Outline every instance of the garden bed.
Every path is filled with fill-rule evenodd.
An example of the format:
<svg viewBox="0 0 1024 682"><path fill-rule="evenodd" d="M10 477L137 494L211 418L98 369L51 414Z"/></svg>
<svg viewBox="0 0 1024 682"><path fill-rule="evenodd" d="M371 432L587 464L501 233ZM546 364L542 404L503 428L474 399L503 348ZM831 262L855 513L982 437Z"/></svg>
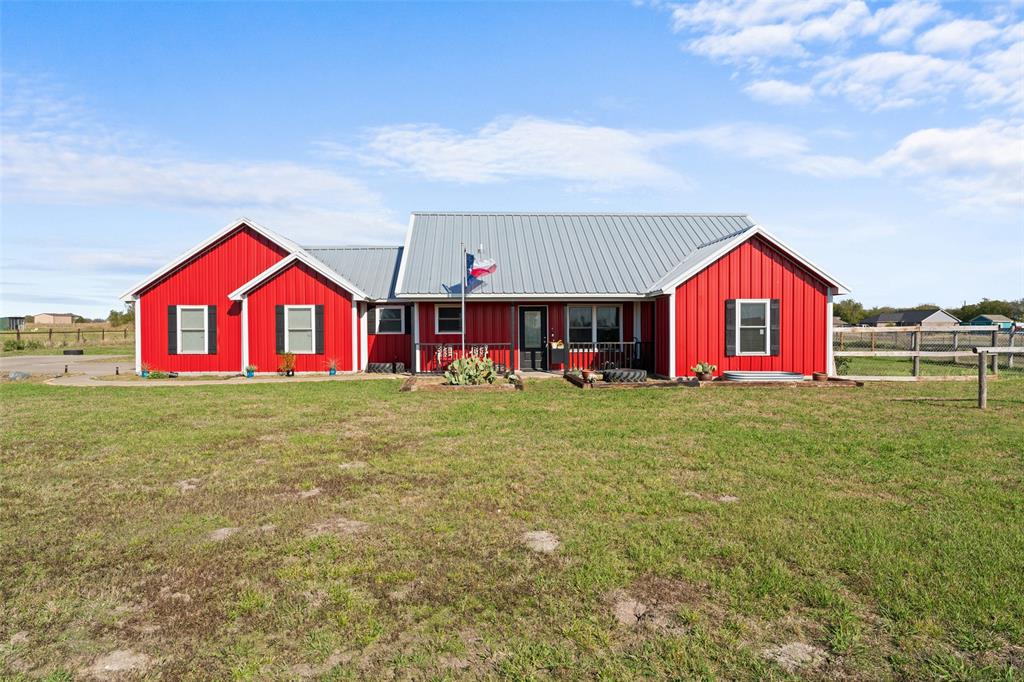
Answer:
<svg viewBox="0 0 1024 682"><path fill-rule="evenodd" d="M841 378L831 377L826 381L802 381L796 382L760 381L730 381L718 379L711 381L698 381L694 379L678 379L674 380L662 379L649 379L645 382L627 383L614 383L601 381L587 382L578 376L567 374L563 377L570 383L580 388L587 389L616 389L685 387L694 388L717 387L763 387L786 388L835 388L863 386L863 382Z"/></svg>
<svg viewBox="0 0 1024 682"><path fill-rule="evenodd" d="M525 385L521 377L511 382L503 379L491 384L461 385L453 385L445 383L443 377L432 377L426 378L415 376L411 376L404 381L400 389L401 392L425 391L431 392L464 391L489 392L494 391L525 390Z"/></svg>

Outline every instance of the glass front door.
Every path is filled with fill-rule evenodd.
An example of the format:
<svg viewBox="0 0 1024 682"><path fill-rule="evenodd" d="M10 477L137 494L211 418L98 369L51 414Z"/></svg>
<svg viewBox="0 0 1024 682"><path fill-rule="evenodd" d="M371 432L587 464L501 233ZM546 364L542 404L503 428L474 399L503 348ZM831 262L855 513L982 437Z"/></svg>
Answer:
<svg viewBox="0 0 1024 682"><path fill-rule="evenodd" d="M546 339L547 321L547 307L519 307L519 356L521 369L542 371L547 369L547 343Z"/></svg>

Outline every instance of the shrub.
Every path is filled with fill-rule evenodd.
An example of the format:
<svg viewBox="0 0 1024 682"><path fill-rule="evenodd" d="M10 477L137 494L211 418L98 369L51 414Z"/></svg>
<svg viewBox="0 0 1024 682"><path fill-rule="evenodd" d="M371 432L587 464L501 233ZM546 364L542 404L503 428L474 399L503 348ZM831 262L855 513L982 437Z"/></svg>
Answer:
<svg viewBox="0 0 1024 682"><path fill-rule="evenodd" d="M3 351L9 351L24 350L24 342L14 339L6 339L3 343Z"/></svg>
<svg viewBox="0 0 1024 682"><path fill-rule="evenodd" d="M454 360L444 373L447 385L468 385L491 384L495 382L498 377L493 361L486 357L467 357Z"/></svg>
<svg viewBox="0 0 1024 682"><path fill-rule="evenodd" d="M280 355L280 363L279 372L286 373L295 369L296 357L294 353L285 353Z"/></svg>
<svg viewBox="0 0 1024 682"><path fill-rule="evenodd" d="M150 370L148 378L151 379L161 379L168 378L168 374L162 371L156 370Z"/></svg>
<svg viewBox="0 0 1024 682"><path fill-rule="evenodd" d="M836 375L844 375L848 373L850 364L850 357L838 357L834 358L835 363Z"/></svg>

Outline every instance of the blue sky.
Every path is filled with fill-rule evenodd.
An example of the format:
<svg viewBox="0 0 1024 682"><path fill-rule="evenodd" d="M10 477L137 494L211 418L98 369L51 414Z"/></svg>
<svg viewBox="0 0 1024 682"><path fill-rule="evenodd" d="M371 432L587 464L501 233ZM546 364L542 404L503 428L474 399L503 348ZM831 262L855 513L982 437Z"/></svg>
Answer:
<svg viewBox="0 0 1024 682"><path fill-rule="evenodd" d="M129 285L243 214L304 244L400 243L411 210L743 211L843 280L865 304L959 304L963 299L1024 297L1024 30L1020 4L954 4L915 0L879 4L842 0L703 0L694 3L312 4L3 3L2 8L2 182L0 312L11 315L63 309L103 317Z"/></svg>

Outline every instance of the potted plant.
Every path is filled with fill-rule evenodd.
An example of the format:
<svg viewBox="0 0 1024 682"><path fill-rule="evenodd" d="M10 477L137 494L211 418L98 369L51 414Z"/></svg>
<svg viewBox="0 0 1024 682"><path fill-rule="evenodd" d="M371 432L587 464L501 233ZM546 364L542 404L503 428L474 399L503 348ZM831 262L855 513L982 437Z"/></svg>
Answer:
<svg viewBox="0 0 1024 682"><path fill-rule="evenodd" d="M581 375L584 381L590 382L592 381L593 371L585 368L581 370Z"/></svg>
<svg viewBox="0 0 1024 682"><path fill-rule="evenodd" d="M248 378L253 378L255 373L258 369L257 366L251 364L245 366L245 376Z"/></svg>
<svg viewBox="0 0 1024 682"><path fill-rule="evenodd" d="M711 381L713 378L713 374L716 370L718 366L705 362L700 362L691 368L691 370L696 376L699 381Z"/></svg>
<svg viewBox="0 0 1024 682"><path fill-rule="evenodd" d="M294 376L295 368L295 354L290 352L280 355L281 362L280 363L280 372L286 376Z"/></svg>
<svg viewBox="0 0 1024 682"><path fill-rule="evenodd" d="M329 375L333 376L337 374L337 359L331 358L328 362L328 367Z"/></svg>
<svg viewBox="0 0 1024 682"><path fill-rule="evenodd" d="M144 362L141 366L141 374L142 378L148 378L150 373L150 367Z"/></svg>

